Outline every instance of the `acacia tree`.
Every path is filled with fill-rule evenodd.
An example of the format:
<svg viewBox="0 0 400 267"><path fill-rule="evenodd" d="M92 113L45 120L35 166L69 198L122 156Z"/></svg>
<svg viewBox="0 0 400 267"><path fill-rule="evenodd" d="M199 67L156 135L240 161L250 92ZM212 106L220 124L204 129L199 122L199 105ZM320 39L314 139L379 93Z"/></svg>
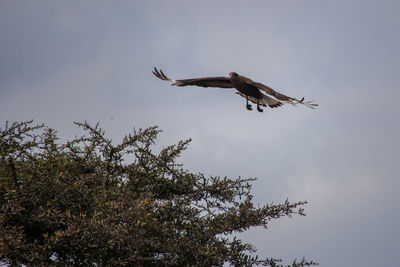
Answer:
<svg viewBox="0 0 400 267"><path fill-rule="evenodd" d="M295 214L304 215L302 207L306 202L275 204L255 207L252 201L251 184L255 179L231 179L191 173L175 161L191 140L186 140L164 148L158 153L153 152L155 141L160 130L156 127L139 130L125 136L120 144L114 145L98 125L92 126L86 123L75 123L86 131L86 135L61 143L55 131L42 125L34 125L30 121L8 124L0 132L0 263L14 265L79 265L192 266L220 266L224 265L245 266L259 265L278 266L280 261L269 257L261 259L255 254L255 247L230 236L256 226L266 227L270 220ZM294 261L290 266L303 266L315 263L304 260L298 262Z"/></svg>

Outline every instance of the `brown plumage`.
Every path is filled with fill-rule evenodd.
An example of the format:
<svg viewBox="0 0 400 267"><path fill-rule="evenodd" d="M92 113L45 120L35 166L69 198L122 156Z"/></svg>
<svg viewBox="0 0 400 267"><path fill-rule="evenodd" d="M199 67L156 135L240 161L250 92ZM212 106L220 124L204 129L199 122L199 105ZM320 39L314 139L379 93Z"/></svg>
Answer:
<svg viewBox="0 0 400 267"><path fill-rule="evenodd" d="M252 106L248 102L249 100L257 105L257 110L260 112L264 111L259 106L268 106L272 108L279 107L285 103L289 103L294 105L298 104L302 104L313 109L319 105L309 101L304 101L304 97L300 100L284 95L263 84L254 81L244 76L239 75L235 72L231 72L228 77L209 77L175 80L168 78L162 71L154 68L153 73L155 76L162 80L173 82L172 85L181 86L196 86L207 87L230 88L234 88L238 90L237 94L247 99L246 100L246 107L248 110L252 110Z"/></svg>

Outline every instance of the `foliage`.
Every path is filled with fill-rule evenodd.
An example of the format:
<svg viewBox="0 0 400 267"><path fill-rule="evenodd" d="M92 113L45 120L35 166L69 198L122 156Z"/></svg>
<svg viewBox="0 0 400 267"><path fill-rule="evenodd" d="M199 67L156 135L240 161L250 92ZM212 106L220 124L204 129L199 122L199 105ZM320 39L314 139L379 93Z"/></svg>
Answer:
<svg viewBox="0 0 400 267"><path fill-rule="evenodd" d="M231 179L191 173L175 161L191 140L181 141L175 145L167 146L158 153L152 152L159 130L156 126L126 135L120 144L114 145L98 125L93 127L86 122L76 124L85 130L86 135L61 144L55 131L40 125L35 126L30 122L6 124L4 129L0 129L0 262L12 265L78 265L197 266L221 266L227 264L237 266L267 265L278 266L279 261L271 258L261 259L254 255L255 247L231 236L255 226L266 226L270 220L294 214L304 215L301 206L307 202L275 204L255 207L250 192L252 179ZM303 260L294 263L290 266L304 266L314 263Z"/></svg>

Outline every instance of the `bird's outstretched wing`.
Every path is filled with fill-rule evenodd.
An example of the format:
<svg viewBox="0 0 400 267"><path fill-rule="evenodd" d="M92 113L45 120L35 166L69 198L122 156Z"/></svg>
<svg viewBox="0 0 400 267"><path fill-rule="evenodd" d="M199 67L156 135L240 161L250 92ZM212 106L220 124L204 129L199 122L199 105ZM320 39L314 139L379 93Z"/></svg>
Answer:
<svg viewBox="0 0 400 267"><path fill-rule="evenodd" d="M268 94L283 102L289 103L294 105L298 104L302 104L310 108L315 109L315 107L319 104L313 103L312 99L311 101L304 101L304 96L303 98L299 100L295 98L290 97L280 93L269 87L261 83L255 82L248 78L244 77L246 82L254 86Z"/></svg>
<svg viewBox="0 0 400 267"><path fill-rule="evenodd" d="M153 73L155 76L162 80L173 82L172 85L181 86L190 86L210 87L229 88L233 88L233 86L229 78L227 77L205 77L188 79L176 80L171 79L166 76L161 69L159 70L155 69L154 67Z"/></svg>

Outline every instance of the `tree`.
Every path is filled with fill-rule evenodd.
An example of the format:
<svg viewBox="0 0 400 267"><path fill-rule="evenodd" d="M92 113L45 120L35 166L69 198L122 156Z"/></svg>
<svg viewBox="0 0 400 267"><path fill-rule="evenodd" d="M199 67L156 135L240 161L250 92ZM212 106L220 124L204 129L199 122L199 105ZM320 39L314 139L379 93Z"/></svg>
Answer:
<svg viewBox="0 0 400 267"><path fill-rule="evenodd" d="M0 129L0 205L0 262L12 265L82 265L105 266L113 265L158 266L220 266L228 264L236 266L266 265L278 266L279 261L273 258L259 259L253 245L244 243L239 239L231 238L232 234L257 226L266 227L270 220L295 214L304 215L302 207L306 202L275 204L255 207L252 202L251 183L256 179L231 179L191 173L175 161L191 140L181 141L177 144L165 147L158 153L153 152L155 141L160 130L156 127L136 130L124 137L120 144L114 145L98 125L92 126L85 122L76 124L85 130L86 135L61 143L55 130L28 122L5 123L5 129ZM304 260L293 262L292 266L303 266L315 263Z"/></svg>

